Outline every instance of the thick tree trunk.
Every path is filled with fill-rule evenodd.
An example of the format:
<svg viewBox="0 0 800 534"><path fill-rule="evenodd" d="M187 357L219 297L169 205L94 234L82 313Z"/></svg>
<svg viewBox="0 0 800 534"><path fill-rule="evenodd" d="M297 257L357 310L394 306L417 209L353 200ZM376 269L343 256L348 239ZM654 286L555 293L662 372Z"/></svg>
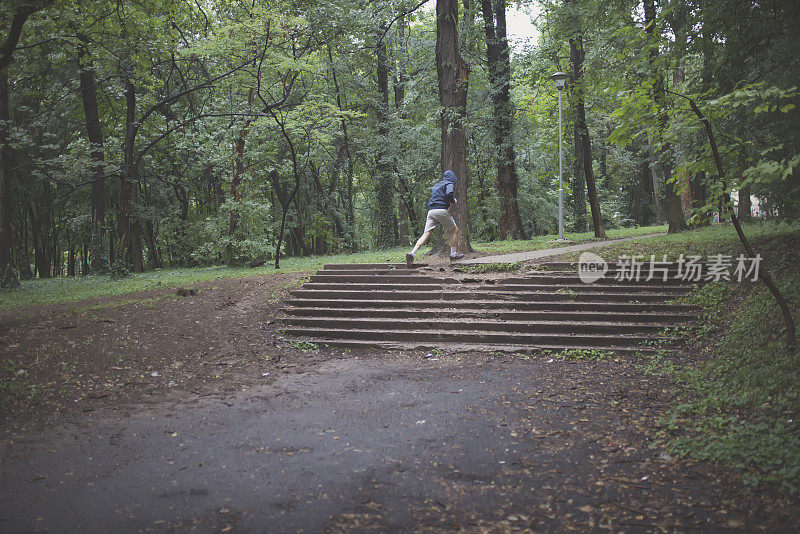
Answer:
<svg viewBox="0 0 800 534"><path fill-rule="evenodd" d="M91 155L93 162L92 170L93 176L91 190L91 223L90 228L91 250L91 268L93 273L106 273L109 267L108 256L105 246L105 184L104 151L102 131L96 94L96 79L86 45L89 40L79 34L82 44L79 48L79 57L81 61L79 79L85 117L85 124L89 141L91 146Z"/></svg>
<svg viewBox="0 0 800 534"><path fill-rule="evenodd" d="M510 58L506 32L506 7L505 0L495 0L494 11L491 0L481 0L487 48L488 71L493 105L493 116L494 155L497 165L497 185L500 204L499 236L501 240L508 237L519 238L524 237L517 200L518 177L515 163L516 155L513 134L513 109L510 97Z"/></svg>
<svg viewBox="0 0 800 534"><path fill-rule="evenodd" d="M592 218L593 228L595 236L599 238L605 238L606 236L603 225L598 196L593 172L591 144L586 118L584 99L584 71L583 64L585 56L585 51L582 32L579 21L575 21L578 25L577 30L569 40L571 61L573 68L573 95L575 110L575 121L581 148L581 162L587 189Z"/></svg>
<svg viewBox="0 0 800 534"><path fill-rule="evenodd" d="M458 34L458 0L437 0L437 26L436 59L440 103L442 107L441 124L441 171L452 170L458 178L455 188L455 196L457 203L454 209L454 217L458 226L458 239L457 248L463 252L472 252L469 236L467 193L469 182L466 153L466 138L464 124L466 112L468 82L470 69L459 53Z"/></svg>

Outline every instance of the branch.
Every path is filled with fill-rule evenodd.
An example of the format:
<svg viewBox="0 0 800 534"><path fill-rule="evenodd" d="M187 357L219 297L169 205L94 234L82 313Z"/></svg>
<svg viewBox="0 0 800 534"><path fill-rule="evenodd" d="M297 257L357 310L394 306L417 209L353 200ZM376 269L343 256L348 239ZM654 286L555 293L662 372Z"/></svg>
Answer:
<svg viewBox="0 0 800 534"><path fill-rule="evenodd" d="M219 117L248 117L252 118L269 117L271 116L261 113L208 113L201 114L185 120L169 128L145 145L142 149L137 152L137 156L133 167L138 168L145 153L159 142L165 138L171 133L188 125L196 121L204 118Z"/></svg>
<svg viewBox="0 0 800 534"><path fill-rule="evenodd" d="M411 14L416 11L428 2L428 0L423 0L415 6L409 10L399 14L390 21L386 26L376 42L376 46L379 46L395 22L401 18Z"/></svg>
<svg viewBox="0 0 800 534"><path fill-rule="evenodd" d="M768 288L780 307L786 327L787 345L791 351L796 347L796 329L794 320L786 300L772 278L766 267L762 266L760 270L760 278ZM688 96L667 90L671 94L687 99L693 111L702 123L708 137L718 174L723 184L723 189L726 189L726 179L714 134L710 121L703 114L693 99ZM748 255L753 259L757 256L743 232L738 217L735 212L731 209L730 217L738 236Z"/></svg>
<svg viewBox="0 0 800 534"><path fill-rule="evenodd" d="M24 6L14 14L9 31L8 37L0 48L0 71L4 70L13 59L13 54L21 35L22 29L28 17L37 10L31 6Z"/></svg>
<svg viewBox="0 0 800 534"><path fill-rule="evenodd" d="M217 81L234 73L242 69L255 60L255 58L249 58L246 61L222 74L207 80L194 86L178 92L163 99L151 107L145 112L137 123L137 128L153 113L161 107L173 103L181 97L197 90L208 87Z"/></svg>

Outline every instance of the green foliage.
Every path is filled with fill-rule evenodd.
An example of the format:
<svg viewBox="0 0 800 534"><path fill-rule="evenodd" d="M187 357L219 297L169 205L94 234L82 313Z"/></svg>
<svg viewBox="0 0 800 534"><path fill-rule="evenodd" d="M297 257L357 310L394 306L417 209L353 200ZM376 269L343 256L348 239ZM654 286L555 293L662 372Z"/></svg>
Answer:
<svg viewBox="0 0 800 534"><path fill-rule="evenodd" d="M269 204L253 200L244 200L237 202L229 200L222 205L216 216L207 218L199 240L200 245L192 254L199 264L204 264L225 262L232 266L243 266L256 259L266 260L272 258L274 243L272 236L273 226ZM237 222L235 231L231 232L231 222L234 218Z"/></svg>

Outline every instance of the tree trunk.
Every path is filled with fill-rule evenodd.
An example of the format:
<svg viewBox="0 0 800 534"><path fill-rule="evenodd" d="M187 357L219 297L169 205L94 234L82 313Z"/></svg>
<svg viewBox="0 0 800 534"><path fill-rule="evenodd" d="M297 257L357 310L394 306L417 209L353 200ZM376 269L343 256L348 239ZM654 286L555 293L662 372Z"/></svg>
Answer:
<svg viewBox="0 0 800 534"><path fill-rule="evenodd" d="M76 251L74 243L70 243L68 250L67 272L67 276L72 277L76 276Z"/></svg>
<svg viewBox="0 0 800 534"><path fill-rule="evenodd" d="M84 276L90 273L89 266L89 245L85 239L82 243L81 258L81 274Z"/></svg>
<svg viewBox="0 0 800 534"><path fill-rule="evenodd" d="M34 260L35 268L40 278L49 278L51 275L51 254L52 250L50 237L51 221L51 211L49 206L50 198L50 192L47 182L42 182L42 201L35 213L32 206L28 206L28 210L30 218L32 229L34 245Z"/></svg>
<svg viewBox="0 0 800 534"><path fill-rule="evenodd" d="M746 222L751 219L751 208L752 204L750 199L751 193L750 186L748 185L739 189L739 196L737 214L740 221Z"/></svg>
<svg viewBox="0 0 800 534"><path fill-rule="evenodd" d="M458 237L457 248L463 252L472 252L469 236L467 193L469 182L466 153L466 140L464 122L466 111L468 81L470 69L459 53L458 34L458 0L437 0L437 25L436 62L440 103L443 108L441 118L441 172L452 170L458 178L455 187L455 196L457 203L454 209L454 217L458 226Z"/></svg>
<svg viewBox="0 0 800 534"><path fill-rule="evenodd" d="M668 232L673 234L687 229L679 195L675 192L675 184L671 182L672 166L667 157L671 151L671 146L665 142L656 157L661 160L661 166L665 188L667 220L669 227ZM668 125L668 117L666 111L666 97L663 72L654 66L659 53L655 45L652 45L649 55L650 66L655 68L653 88L653 99L659 111L658 127L662 137ZM655 0L644 0L645 30L652 44L655 27L656 13Z"/></svg>
<svg viewBox="0 0 800 534"><path fill-rule="evenodd" d="M8 125L10 120L9 91L6 70L0 70L0 287L9 288L19 287L19 281L13 266L12 256L13 238L11 223L12 202L11 197L11 177L13 166L13 157L8 134Z"/></svg>
<svg viewBox="0 0 800 534"><path fill-rule="evenodd" d="M148 219L145 223L146 232L149 252L148 259L149 266L154 269L162 268L162 261L157 246L155 234L155 229L152 221Z"/></svg>
<svg viewBox="0 0 800 534"><path fill-rule="evenodd" d="M121 176L117 223L117 237L118 245L114 270L115 274L124 274L128 269L127 259L130 251L130 210L134 184L136 178L134 164L134 148L136 129L135 123L136 103L135 87L130 80L126 78L125 82L126 110L126 123L125 136L123 144L123 154L124 162Z"/></svg>
<svg viewBox="0 0 800 534"><path fill-rule="evenodd" d="M241 194L240 187L245 172L244 153L246 142L252 120L248 118L235 141L233 149L235 158L234 174L231 183L231 198L234 204L231 208L229 223L229 236L230 240L227 249L227 262L230 264L235 262L233 244L238 226L240 215L238 209L238 204L241 200ZM254 90L251 85L248 95L248 108L251 108L254 100Z"/></svg>
<svg viewBox="0 0 800 534"><path fill-rule="evenodd" d="M389 143L388 136L389 132L388 117L389 106L388 75L389 67L384 25L380 25L376 34L376 56L377 84L379 93L378 110L378 124L379 146L376 158L377 177L374 185L375 189L377 224L376 244L378 248L386 248L396 245L394 226L396 222L393 203L394 191L393 166L390 160L391 155L386 153L385 149Z"/></svg>
<svg viewBox="0 0 800 534"><path fill-rule="evenodd" d="M572 188L571 199L574 220L573 227L573 231L578 232L586 232L588 228L588 221L586 207L586 183L584 178L583 163L583 148L581 140L580 131L577 121L573 122L573 177L571 181Z"/></svg>
<svg viewBox="0 0 800 534"><path fill-rule="evenodd" d="M354 218L353 185L354 179L354 168L353 159L349 147L349 139L346 120L343 117L340 122L342 131L342 140L347 162L347 178L346 193L344 201L345 215L345 219L347 228L345 238L348 250L355 251ZM344 110L341 93L332 56L330 41L327 46L329 65L336 94L337 106L340 112Z"/></svg>
<svg viewBox="0 0 800 534"><path fill-rule="evenodd" d="M706 194L706 185L705 187L706 176L704 171L700 171L695 174L694 178L690 181L689 185L691 189L692 207L694 210L698 210L704 207L707 201ZM709 226L710 222L710 218L708 214L704 214L700 217L694 220L693 227Z"/></svg>
<svg viewBox="0 0 800 534"><path fill-rule="evenodd" d="M580 154L583 173L585 178L592 218L593 227L595 236L599 238L605 238L606 236L603 225L598 196L593 172L591 144L589 131L587 126L584 99L584 70L583 65L585 53L582 30L576 17L576 31L569 40L570 46L570 55L573 68L573 95L575 110L575 126L577 130L581 147Z"/></svg>
<svg viewBox="0 0 800 534"><path fill-rule="evenodd" d="M80 62L80 89L82 97L87 133L91 148L91 157L93 161L92 171L93 175L91 189L91 223L90 227L91 251L91 268L93 273L103 273L108 272L109 262L105 246L105 185L104 150L101 125L96 94L96 79L86 45L88 40L85 36L79 35L82 44L78 48Z"/></svg>
<svg viewBox="0 0 800 534"><path fill-rule="evenodd" d="M9 140L10 108L9 88L7 74L7 68L13 59L13 53L19 41L23 27L29 16L37 10L28 3L21 3L12 17L7 38L0 47L0 287L15 288L19 286L18 277L13 267L13 231L11 225L11 210L13 205L11 197L11 177L13 166L12 162L13 156Z"/></svg>
<svg viewBox="0 0 800 534"><path fill-rule="evenodd" d="M660 198L660 191L658 175L658 162L652 139L652 134L648 131L648 149L649 163L648 167L652 183L655 212L655 220L657 224L662 223L662 218Z"/></svg>
<svg viewBox="0 0 800 534"><path fill-rule="evenodd" d="M505 0L495 0L494 14L491 0L481 0L487 48L488 71L493 107L493 119L494 155L497 166L497 184L500 207L499 235L500 239L524 237L518 208L517 197L518 177L515 163L516 155L513 134L513 108L510 99L510 59L506 31L506 9Z"/></svg>

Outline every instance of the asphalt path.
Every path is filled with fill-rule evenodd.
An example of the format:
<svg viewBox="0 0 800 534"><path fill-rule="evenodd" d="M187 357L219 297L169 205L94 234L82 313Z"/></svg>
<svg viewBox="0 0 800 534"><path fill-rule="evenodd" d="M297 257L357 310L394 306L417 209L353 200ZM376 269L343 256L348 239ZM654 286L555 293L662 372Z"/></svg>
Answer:
<svg viewBox="0 0 800 534"><path fill-rule="evenodd" d="M661 384L627 364L611 362L579 363L483 355L470 360L442 355L385 357L334 359L238 392L199 397L188 392L125 412L95 412L41 433L5 439L0 460L0 532L341 532L478 531L484 529L554 531L612 528L628 531L738 526L777 521L779 531L788 520L763 505L753 516L753 498L742 500L727 475L679 462L650 445L652 420L660 409Z"/></svg>

